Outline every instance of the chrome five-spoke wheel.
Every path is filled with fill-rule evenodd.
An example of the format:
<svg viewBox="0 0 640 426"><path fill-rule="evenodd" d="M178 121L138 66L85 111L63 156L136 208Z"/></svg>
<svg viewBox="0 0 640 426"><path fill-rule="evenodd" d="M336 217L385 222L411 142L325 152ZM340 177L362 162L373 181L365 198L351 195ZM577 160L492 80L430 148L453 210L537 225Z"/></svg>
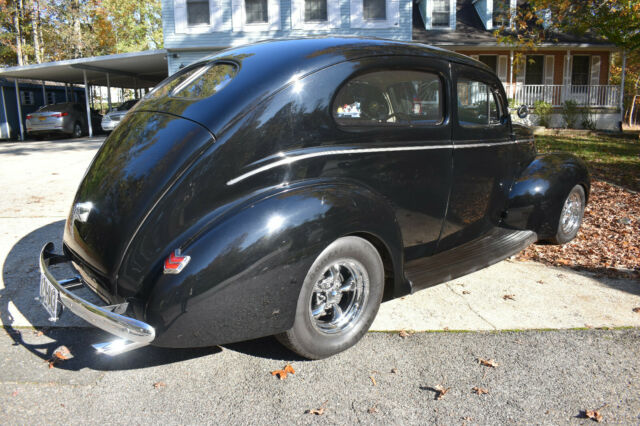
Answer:
<svg viewBox="0 0 640 426"><path fill-rule="evenodd" d="M559 218L556 234L551 240L558 244L563 244L572 240L577 234L580 228L582 222L586 201L585 191L581 185L576 185L571 190L565 200Z"/></svg>
<svg viewBox="0 0 640 426"><path fill-rule="evenodd" d="M298 299L293 327L277 337L282 343L301 356L312 359L324 358L345 350L357 343L368 330L379 308L384 290L384 266L378 250L367 240L353 235L337 239L321 252L311 266L303 282Z"/></svg>
<svg viewBox="0 0 640 426"><path fill-rule="evenodd" d="M323 274L321 279L314 285L309 307L309 312L315 327L323 333L334 333L343 331L356 323L366 302L369 288L369 278L364 266L354 259L342 259L329 266Z"/></svg>

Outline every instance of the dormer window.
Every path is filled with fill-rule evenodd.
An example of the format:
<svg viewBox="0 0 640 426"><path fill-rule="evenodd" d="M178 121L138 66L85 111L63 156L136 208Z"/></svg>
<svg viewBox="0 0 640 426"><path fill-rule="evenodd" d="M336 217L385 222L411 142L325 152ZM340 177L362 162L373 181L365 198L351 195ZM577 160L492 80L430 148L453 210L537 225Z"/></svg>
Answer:
<svg viewBox="0 0 640 426"><path fill-rule="evenodd" d="M437 28L445 27L448 28L450 27L450 23L451 5L449 0L433 0L432 21L432 27Z"/></svg>
<svg viewBox="0 0 640 426"><path fill-rule="evenodd" d="M292 0L291 7L291 18L292 28L296 29L317 30L327 30L333 28L339 28L341 25L340 4L338 0Z"/></svg>
<svg viewBox="0 0 640 426"><path fill-rule="evenodd" d="M509 27L510 4L510 0L493 0L493 10L492 12L493 28L499 28L503 26L505 27Z"/></svg>
<svg viewBox="0 0 640 426"><path fill-rule="evenodd" d="M425 24L425 29L455 29L456 13L456 0L420 0L418 4L419 10Z"/></svg>

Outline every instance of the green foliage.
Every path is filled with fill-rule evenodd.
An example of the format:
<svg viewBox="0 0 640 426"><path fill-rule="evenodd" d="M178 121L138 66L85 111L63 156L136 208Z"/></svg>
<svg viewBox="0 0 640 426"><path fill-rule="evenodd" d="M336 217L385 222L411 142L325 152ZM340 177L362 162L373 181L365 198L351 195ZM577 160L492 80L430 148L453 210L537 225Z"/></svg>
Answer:
<svg viewBox="0 0 640 426"><path fill-rule="evenodd" d="M572 100L567 100L563 103L561 115L565 123L565 128L575 128L579 118L580 113L579 112L578 106L576 102Z"/></svg>
<svg viewBox="0 0 640 426"><path fill-rule="evenodd" d="M590 130L596 130L596 120L592 108L586 107L581 109L581 122L582 128Z"/></svg>
<svg viewBox="0 0 640 426"><path fill-rule="evenodd" d="M540 100L534 101L534 107L533 112L537 115L538 119L538 124L545 127L550 127L550 121L552 110L552 106L550 103Z"/></svg>

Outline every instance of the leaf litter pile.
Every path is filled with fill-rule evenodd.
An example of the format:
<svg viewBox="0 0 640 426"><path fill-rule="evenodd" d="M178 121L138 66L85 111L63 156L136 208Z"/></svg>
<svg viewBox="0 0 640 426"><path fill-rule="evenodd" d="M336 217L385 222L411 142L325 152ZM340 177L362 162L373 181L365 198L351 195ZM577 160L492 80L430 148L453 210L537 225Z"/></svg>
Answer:
<svg viewBox="0 0 640 426"><path fill-rule="evenodd" d="M585 270L613 277L640 278L640 194L631 192L602 181L593 181L589 198L580 232L572 242L561 246L538 244L530 246L517 255L516 259L522 261L535 261L554 266L567 266L579 270Z"/></svg>

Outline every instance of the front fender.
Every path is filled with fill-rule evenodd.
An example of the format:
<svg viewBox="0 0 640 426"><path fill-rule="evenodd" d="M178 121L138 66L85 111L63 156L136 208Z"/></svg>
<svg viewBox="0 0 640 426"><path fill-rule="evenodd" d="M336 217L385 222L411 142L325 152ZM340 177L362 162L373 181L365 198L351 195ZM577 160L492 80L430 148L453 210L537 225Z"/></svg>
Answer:
<svg viewBox="0 0 640 426"><path fill-rule="evenodd" d="M156 327L157 337L153 345L172 347L189 347L206 346L250 339L278 333L289 329L293 323L299 292L307 272L318 255L326 246L339 237L351 234L368 234L382 242L388 250L395 271L402 271L402 239L393 211L384 199L372 191L350 182L319 182L309 185L288 187L282 191L240 206L227 213L183 247L182 253L191 257L190 264L178 275L160 275L151 293L146 312L147 320Z"/></svg>
<svg viewBox="0 0 640 426"><path fill-rule="evenodd" d="M572 188L578 184L582 185L588 200L590 185L590 178L587 166L582 160L568 153L551 153L537 156L525 169L515 181L510 191L508 205L503 223L508 226L517 229L531 230L537 233L540 239L552 237L556 232L560 215L565 199Z"/></svg>

